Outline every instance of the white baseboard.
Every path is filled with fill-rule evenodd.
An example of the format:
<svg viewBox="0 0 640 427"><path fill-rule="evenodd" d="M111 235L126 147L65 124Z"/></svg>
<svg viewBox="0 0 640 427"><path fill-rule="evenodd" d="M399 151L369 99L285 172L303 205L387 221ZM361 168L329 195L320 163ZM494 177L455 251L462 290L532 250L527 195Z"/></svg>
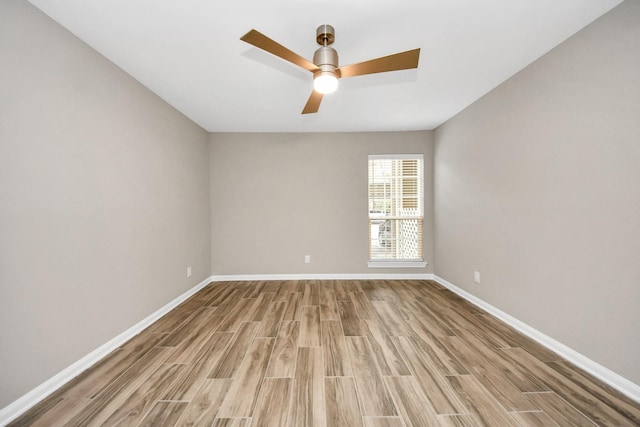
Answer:
<svg viewBox="0 0 640 427"><path fill-rule="evenodd" d="M549 349L580 368L634 400L640 403L640 386L634 383L583 355L558 341L548 336L480 299L438 276L434 275L434 280L485 311L496 317L515 329Z"/></svg>
<svg viewBox="0 0 640 427"><path fill-rule="evenodd" d="M214 275L210 277L210 281L258 281L281 280L392 280L396 279L403 280L434 280L434 274L397 274L393 273L385 274L374 274L366 273L364 274L277 274L255 275Z"/></svg>
<svg viewBox="0 0 640 427"><path fill-rule="evenodd" d="M71 380L98 362L114 350L149 326L191 296L211 282L212 278L207 278L144 319L74 363L4 408L0 409L0 426L4 426L15 419Z"/></svg>

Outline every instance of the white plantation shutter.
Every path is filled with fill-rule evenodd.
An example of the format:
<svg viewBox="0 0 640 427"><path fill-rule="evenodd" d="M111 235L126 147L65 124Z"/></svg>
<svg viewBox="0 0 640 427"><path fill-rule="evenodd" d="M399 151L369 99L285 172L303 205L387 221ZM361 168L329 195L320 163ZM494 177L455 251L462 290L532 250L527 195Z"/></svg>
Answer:
<svg viewBox="0 0 640 427"><path fill-rule="evenodd" d="M403 261L414 262L423 261L422 235L424 212L424 188L423 155L370 155L368 165L369 250L369 262Z"/></svg>

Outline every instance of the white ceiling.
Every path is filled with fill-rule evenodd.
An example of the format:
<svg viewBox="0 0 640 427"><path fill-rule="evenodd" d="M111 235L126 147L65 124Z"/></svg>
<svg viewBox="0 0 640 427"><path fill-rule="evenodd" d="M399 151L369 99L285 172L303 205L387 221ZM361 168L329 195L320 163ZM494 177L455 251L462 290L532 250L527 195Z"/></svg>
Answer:
<svg viewBox="0 0 640 427"><path fill-rule="evenodd" d="M205 129L214 132L390 131L433 129L579 30L621 2L616 0L325 0L321 2L306 0L29 0L37 7ZM312 88L312 74L239 40L252 27L311 61L316 48L315 33L317 26L327 23L336 28L335 49L339 52L341 66L420 47L419 69L342 79L337 93L325 96L317 114L300 115Z"/></svg>

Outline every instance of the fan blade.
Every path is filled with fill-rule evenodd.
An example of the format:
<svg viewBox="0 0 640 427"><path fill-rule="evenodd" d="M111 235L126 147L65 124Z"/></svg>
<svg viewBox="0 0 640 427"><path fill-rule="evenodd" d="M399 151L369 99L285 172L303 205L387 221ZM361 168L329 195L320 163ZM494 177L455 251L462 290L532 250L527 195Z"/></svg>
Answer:
<svg viewBox="0 0 640 427"><path fill-rule="evenodd" d="M257 31L253 29L240 38L241 40L261 49L312 72L319 70L319 69L316 65L290 50Z"/></svg>
<svg viewBox="0 0 640 427"><path fill-rule="evenodd" d="M302 112L302 114L316 113L318 110L324 94L322 94L314 90L310 96Z"/></svg>
<svg viewBox="0 0 640 427"><path fill-rule="evenodd" d="M338 69L342 78L392 71L409 69L418 67L420 48L403 52L359 63L345 66Z"/></svg>

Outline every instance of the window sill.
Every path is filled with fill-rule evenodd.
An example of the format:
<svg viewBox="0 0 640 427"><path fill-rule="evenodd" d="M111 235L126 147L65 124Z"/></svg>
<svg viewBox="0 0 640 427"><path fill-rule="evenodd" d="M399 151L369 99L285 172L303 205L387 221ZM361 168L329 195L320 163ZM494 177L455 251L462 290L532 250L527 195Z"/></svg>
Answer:
<svg viewBox="0 0 640 427"><path fill-rule="evenodd" d="M426 267L428 263L425 261L385 261L371 260L367 262L369 268L422 268Z"/></svg>

